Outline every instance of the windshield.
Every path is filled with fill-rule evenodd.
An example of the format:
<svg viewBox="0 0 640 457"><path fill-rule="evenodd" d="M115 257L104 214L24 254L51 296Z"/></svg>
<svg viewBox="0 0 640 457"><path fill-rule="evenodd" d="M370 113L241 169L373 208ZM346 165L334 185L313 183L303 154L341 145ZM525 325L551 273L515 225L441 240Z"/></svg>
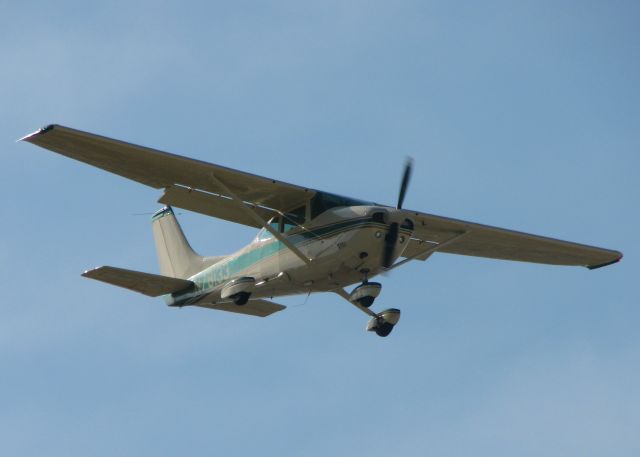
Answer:
<svg viewBox="0 0 640 457"><path fill-rule="evenodd" d="M311 201L311 217L312 219L330 209L336 207L358 206L375 205L373 203L351 198L325 192L317 192Z"/></svg>

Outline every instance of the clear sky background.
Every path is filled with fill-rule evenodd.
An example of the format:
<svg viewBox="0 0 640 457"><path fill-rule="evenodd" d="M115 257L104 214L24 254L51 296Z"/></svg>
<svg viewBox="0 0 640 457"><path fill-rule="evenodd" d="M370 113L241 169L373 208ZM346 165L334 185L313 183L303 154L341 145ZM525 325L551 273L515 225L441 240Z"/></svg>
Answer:
<svg viewBox="0 0 640 457"><path fill-rule="evenodd" d="M62 2L1 1L0 28L0 179L4 214L0 244L0 454L7 456L132 455L317 456L500 456L636 456L640 454L640 325L639 290L640 6L635 1L433 2L326 1L318 2L163 2L140 1ZM399 307L404 314L389 339L363 331L368 318L335 295L286 298L287 310L264 320L202 309L169 309L162 302L79 277L84 269L105 264L158 272L148 214L158 209L160 192L15 140L48 123L57 123L315 188L393 205L396 200L404 156L415 157L414 177L404 204L408 208L617 249L626 255L620 264L599 270L533 265L438 254L381 278L384 289L374 308ZM231 253L251 240L254 230L187 212L178 217L191 243L204 255Z"/></svg>

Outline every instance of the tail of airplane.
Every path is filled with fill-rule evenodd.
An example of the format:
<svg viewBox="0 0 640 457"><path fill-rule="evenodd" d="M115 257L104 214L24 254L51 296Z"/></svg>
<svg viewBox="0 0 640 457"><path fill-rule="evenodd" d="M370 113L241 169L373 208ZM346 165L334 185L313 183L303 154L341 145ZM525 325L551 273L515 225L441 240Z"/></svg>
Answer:
<svg viewBox="0 0 640 457"><path fill-rule="evenodd" d="M125 288L153 297L184 291L194 286L193 282L187 279L196 273L221 260L226 257L202 257L195 253L188 242L170 207L165 207L152 216L152 225L160 267L161 274L159 275L109 266L101 266L84 272L82 276L101 281L113 285ZM247 314L266 315L279 310L263 307Z"/></svg>
<svg viewBox="0 0 640 457"><path fill-rule="evenodd" d="M166 276L183 279L187 278L224 258L225 257L203 257L194 252L186 239L182 230L171 208L167 206L154 214L152 218L152 226L161 274Z"/></svg>

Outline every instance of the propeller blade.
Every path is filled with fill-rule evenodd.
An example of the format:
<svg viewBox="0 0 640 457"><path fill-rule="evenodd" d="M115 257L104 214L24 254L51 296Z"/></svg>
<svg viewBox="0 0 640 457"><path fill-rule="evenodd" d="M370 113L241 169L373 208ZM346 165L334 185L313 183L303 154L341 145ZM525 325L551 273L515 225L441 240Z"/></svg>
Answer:
<svg viewBox="0 0 640 457"><path fill-rule="evenodd" d="M405 196L407 190L411 175L413 164L413 158L408 157L405 163L405 166L401 183L400 191L397 205L396 209L401 209Z"/></svg>
<svg viewBox="0 0 640 457"><path fill-rule="evenodd" d="M397 242L399 234L399 225L397 222L393 222L390 226L389 231L385 237L385 243L384 247L382 265L384 268L388 268L392 265L393 261L393 252Z"/></svg>

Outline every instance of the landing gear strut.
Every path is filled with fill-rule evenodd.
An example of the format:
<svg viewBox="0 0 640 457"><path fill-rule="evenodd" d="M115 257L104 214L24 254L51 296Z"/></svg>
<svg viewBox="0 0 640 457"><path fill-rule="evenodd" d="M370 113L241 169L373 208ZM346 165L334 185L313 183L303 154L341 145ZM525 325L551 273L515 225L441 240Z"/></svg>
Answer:
<svg viewBox="0 0 640 457"><path fill-rule="evenodd" d="M339 289L334 291L347 300L359 309L372 317L366 327L367 331L375 332L379 337L385 337L389 335L400 318L400 310L393 308L387 309L379 313L375 313L369 309L376 297L380 294L382 284L370 282L365 279L363 283L357 287L349 294L344 289Z"/></svg>

